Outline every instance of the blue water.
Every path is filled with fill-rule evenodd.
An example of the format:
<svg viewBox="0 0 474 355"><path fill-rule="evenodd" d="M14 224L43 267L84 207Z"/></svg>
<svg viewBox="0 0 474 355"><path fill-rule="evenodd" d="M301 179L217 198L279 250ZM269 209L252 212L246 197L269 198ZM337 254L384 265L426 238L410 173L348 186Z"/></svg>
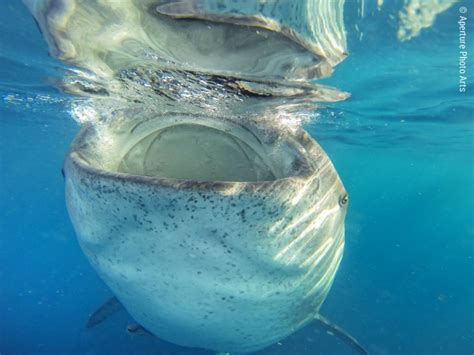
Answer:
<svg viewBox="0 0 474 355"><path fill-rule="evenodd" d="M362 41L349 31L350 57L336 68L335 74L323 82L353 93L350 99L321 109L319 119L305 125L332 159L351 197L346 226L346 245L344 257L332 289L322 309L326 316L349 331L373 354L472 354L474 350L474 135L473 104L474 82L469 78L467 93L458 93L458 9L463 3L474 14L474 7L464 2L454 6L439 16L434 26L412 41L401 43L388 34L393 25L369 16L355 21L365 30ZM0 7L0 349L1 355L20 354L212 354L206 351L182 348L144 335L131 336L124 330L131 319L123 312L92 330L84 329L88 315L110 296L110 292L89 265L78 246L64 203L63 181L60 171L64 155L79 126L68 115L68 98L54 88L54 78L60 77L62 64L48 56L46 45L25 6L13 0L1 0ZM352 354L349 348L314 325L310 326L258 354ZM474 75L474 67L469 59L468 66L470 76ZM389 3L382 11L394 12ZM471 21L468 30L474 31Z"/></svg>

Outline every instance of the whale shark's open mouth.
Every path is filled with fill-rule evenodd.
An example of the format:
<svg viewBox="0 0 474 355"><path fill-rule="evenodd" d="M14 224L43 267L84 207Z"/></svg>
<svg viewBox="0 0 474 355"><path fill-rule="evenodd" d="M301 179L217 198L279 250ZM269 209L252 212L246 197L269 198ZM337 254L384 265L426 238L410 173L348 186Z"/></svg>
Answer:
<svg viewBox="0 0 474 355"><path fill-rule="evenodd" d="M276 178L261 151L261 147L257 146L258 142L253 146L247 143L242 139L228 132L200 124L178 124L157 130L138 141L125 155L118 166L118 171L128 173L181 179L235 181L249 181L272 180Z"/></svg>
<svg viewBox="0 0 474 355"><path fill-rule="evenodd" d="M306 148L291 135L284 135L268 126L263 130L259 122L251 121L237 123L231 120L213 117L201 117L176 115L158 117L133 124L109 127L105 130L88 129L81 135L74 148L89 166L106 172L160 178L200 181L243 182L253 182L272 181L291 177L304 176L313 170L305 152Z"/></svg>

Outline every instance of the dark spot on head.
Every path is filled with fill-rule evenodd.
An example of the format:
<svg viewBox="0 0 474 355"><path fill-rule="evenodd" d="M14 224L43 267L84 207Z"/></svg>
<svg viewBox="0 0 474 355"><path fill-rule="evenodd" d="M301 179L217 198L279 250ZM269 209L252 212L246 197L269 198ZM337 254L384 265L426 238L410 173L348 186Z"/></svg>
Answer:
<svg viewBox="0 0 474 355"><path fill-rule="evenodd" d="M243 223L246 223L246 220L245 209L243 209L237 214L240 215L241 219Z"/></svg>

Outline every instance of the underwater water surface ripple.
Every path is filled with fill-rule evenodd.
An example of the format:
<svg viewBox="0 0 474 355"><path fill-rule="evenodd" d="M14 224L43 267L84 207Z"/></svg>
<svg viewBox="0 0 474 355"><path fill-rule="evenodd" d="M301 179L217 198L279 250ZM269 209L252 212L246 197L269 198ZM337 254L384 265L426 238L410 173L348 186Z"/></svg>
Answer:
<svg viewBox="0 0 474 355"><path fill-rule="evenodd" d="M205 173L195 173L216 154L200 140L181 149L209 159L186 161L187 171L169 165L169 155L155 147L156 136L131 148L115 137L125 127L137 127L158 117L192 116L235 125L258 125L263 137L272 137L275 151L284 156L285 145L302 127L319 143L333 163L350 197L345 224L344 258L338 244L327 274L314 276L321 280L317 305L323 314L350 333L372 354L471 354L474 350L474 141L472 44L467 43L468 58L460 59L461 21L467 22L467 37L472 36L474 7L468 1L326 1L143 1L3 0L0 4L0 278L0 354L213 354L209 350L181 347L129 326L135 322L126 312L119 312L90 330L85 326L91 313L112 295L109 289L91 267L78 245L64 202L64 180L61 174L65 154L80 127L94 127L94 156L85 156L104 170L147 175L190 174L203 181L223 170L219 180L254 181L279 179L288 168L275 169L257 152L251 160L254 146L217 136L221 156L235 147L247 160L231 159ZM353 354L354 350L313 322L256 354ZM461 91L460 61L464 61L467 73L466 90ZM172 148L178 133L167 130L167 141ZM128 148L128 154L117 164L115 152ZM177 339L174 343L187 344L189 339ZM158 158L149 163L146 157L155 154ZM187 302L179 293L172 297ZM330 186L340 192L337 182Z"/></svg>

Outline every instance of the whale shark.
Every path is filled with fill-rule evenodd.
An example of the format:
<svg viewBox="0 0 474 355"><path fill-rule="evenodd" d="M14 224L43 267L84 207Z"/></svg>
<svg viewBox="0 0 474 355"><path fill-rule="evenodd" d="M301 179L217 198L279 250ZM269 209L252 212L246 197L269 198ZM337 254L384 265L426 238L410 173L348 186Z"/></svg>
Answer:
<svg viewBox="0 0 474 355"><path fill-rule="evenodd" d="M342 16L343 0L305 0L298 3L280 0L270 2L197 0L183 1L132 1L25 0L46 40L51 54L76 69L70 69L59 85L65 92L82 97L70 110L83 126L72 143L63 165L67 208L80 245L87 259L114 295L90 317L86 327L93 328L117 311L126 310L137 323L128 327L129 332L149 334L182 346L212 350L219 353L246 353L260 350L283 339L314 321L362 354L367 353L355 338L320 314L341 261L344 248L344 224L349 198L334 166L320 145L300 126L282 124L301 115L302 106L315 110L314 100L328 102L346 99L347 94L311 81L330 75L333 69L347 55Z"/></svg>
<svg viewBox="0 0 474 355"><path fill-rule="evenodd" d="M64 164L67 206L82 249L95 269L134 319L151 333L176 344L225 352L252 352L279 341L319 317L319 310L327 295L342 257L344 242L344 219L348 203L347 194L330 160L318 144L302 128L284 134L279 130L251 120L237 123L220 118L177 115L109 128L107 134L113 145L103 149L102 139L94 127L85 127L74 141Z"/></svg>

